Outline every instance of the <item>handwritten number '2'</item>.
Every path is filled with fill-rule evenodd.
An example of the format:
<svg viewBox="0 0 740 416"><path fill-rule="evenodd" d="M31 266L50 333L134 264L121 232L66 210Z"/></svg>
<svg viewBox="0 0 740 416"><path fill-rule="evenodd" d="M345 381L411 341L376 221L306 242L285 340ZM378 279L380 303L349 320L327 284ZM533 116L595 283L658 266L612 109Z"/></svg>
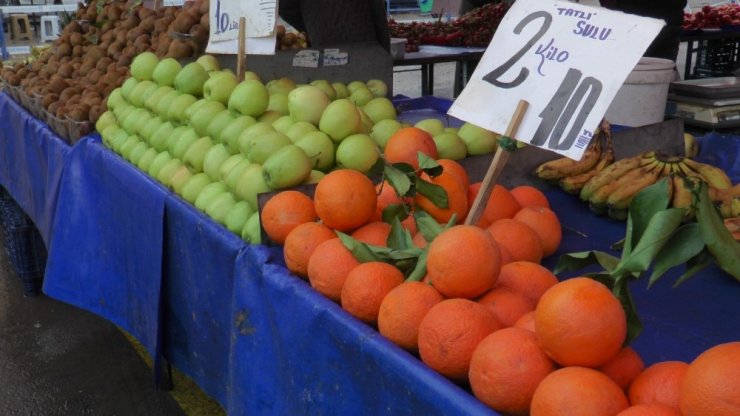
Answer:
<svg viewBox="0 0 740 416"><path fill-rule="evenodd" d="M514 34L520 34L523 29L531 22L539 18L543 18L542 25L538 31L520 50L504 63L483 77L484 80L498 87L508 89L516 87L522 83L527 77L530 71L526 68L521 68L519 73L513 81L507 82L500 81L499 78L502 76L521 59L528 50L534 46L537 41L547 32L552 22L552 16L548 13L544 11L538 11L527 16L517 24L514 30Z"/></svg>

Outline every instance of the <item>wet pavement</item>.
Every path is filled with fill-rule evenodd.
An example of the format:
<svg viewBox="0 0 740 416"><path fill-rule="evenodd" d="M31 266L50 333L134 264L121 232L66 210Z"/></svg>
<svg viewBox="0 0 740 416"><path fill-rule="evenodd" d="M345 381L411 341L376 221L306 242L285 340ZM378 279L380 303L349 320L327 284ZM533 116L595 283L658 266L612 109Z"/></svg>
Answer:
<svg viewBox="0 0 740 416"><path fill-rule="evenodd" d="M92 314L41 295L24 298L20 280L13 271L4 248L4 236L0 229L0 416L58 416L82 415L121 416L136 415L179 416L185 414L168 393L155 389L151 371L124 336L113 324Z"/></svg>

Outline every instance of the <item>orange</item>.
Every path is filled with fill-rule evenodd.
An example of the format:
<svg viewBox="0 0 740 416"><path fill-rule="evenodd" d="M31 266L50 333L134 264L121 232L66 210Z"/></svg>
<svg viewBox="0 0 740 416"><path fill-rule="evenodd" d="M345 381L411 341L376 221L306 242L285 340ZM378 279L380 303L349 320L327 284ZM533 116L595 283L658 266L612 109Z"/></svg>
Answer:
<svg viewBox="0 0 740 416"><path fill-rule="evenodd" d="M535 336L532 332L519 328L505 328L488 335L475 349L470 363L469 380L474 395L485 404L500 412L515 415L528 415L532 398L537 387L544 378L556 368L555 364L539 347Z"/></svg>
<svg viewBox="0 0 740 416"><path fill-rule="evenodd" d="M472 299L478 297L495 286L500 269L500 255L495 242L484 230L474 226L458 225L446 230L441 233L430 243L427 260L427 272L433 286L444 296L449 298L456 297Z"/></svg>
<svg viewBox="0 0 740 416"><path fill-rule="evenodd" d="M511 256L513 261L527 261L535 263L539 263L543 256L542 244L538 235L531 227L517 220L505 218L498 220L490 225L486 230L494 239L499 245L505 247Z"/></svg>
<svg viewBox="0 0 740 416"><path fill-rule="evenodd" d="M484 228L500 219L507 218L513 218L515 214L522 208L507 188L499 184L495 184L488 199L485 203L485 207L483 212L477 225ZM471 184L468 190L468 196L470 208L471 209L481 186L481 182Z"/></svg>
<svg viewBox="0 0 740 416"><path fill-rule="evenodd" d="M444 299L440 293L427 283L410 281L401 284L390 291L382 301L378 314L378 329L381 334L400 347L413 352L418 351L418 340L419 326L429 310Z"/></svg>
<svg viewBox="0 0 740 416"><path fill-rule="evenodd" d="M533 310L522 315L514 324L514 327L523 328L521 329L526 329L534 333L535 331L535 311Z"/></svg>
<svg viewBox="0 0 740 416"><path fill-rule="evenodd" d="M637 352L628 345L619 351L611 360L597 369L613 379L626 393L632 381L644 370L645 366L643 361Z"/></svg>
<svg viewBox="0 0 740 416"><path fill-rule="evenodd" d="M562 240L562 228L559 220L553 211L545 207L532 206L523 208L517 212L513 219L524 223L528 225L536 232L540 239L544 257L554 254L557 250Z"/></svg>
<svg viewBox="0 0 740 416"><path fill-rule="evenodd" d="M386 247L388 235L390 234L391 228L390 224L382 222L370 222L355 230L351 235L354 238L359 241L372 245Z"/></svg>
<svg viewBox="0 0 740 416"><path fill-rule="evenodd" d="M549 201L544 193L537 188L527 185L521 185L513 188L510 191L512 195L517 201L521 207L536 206L550 208Z"/></svg>
<svg viewBox="0 0 740 416"><path fill-rule="evenodd" d="M541 298L535 310L535 328L540 345L547 354L562 366L573 366L596 367L606 364L619 352L626 337L626 315L619 301L605 285L587 277L576 277L556 284L546 291Z"/></svg>
<svg viewBox="0 0 740 416"><path fill-rule="evenodd" d="M487 308L471 300L459 299L446 299L432 307L419 325L418 346L421 360L430 367L441 374L457 382L464 382L467 378L471 359L474 351L480 342L491 333L501 328L501 325Z"/></svg>
<svg viewBox="0 0 740 416"><path fill-rule="evenodd" d="M261 224L265 232L272 241L278 244L283 245L288 234L291 231L297 226L304 223L316 221L317 217L313 202L310 197L300 192L292 190L286 190L278 193L269 199L264 205L260 214L260 218Z"/></svg>
<svg viewBox="0 0 740 416"><path fill-rule="evenodd" d="M390 205L408 203L410 203L411 199L398 196L394 188L386 181L385 181L376 185L377 200L376 211L370 220L375 221L382 221L382 211Z"/></svg>
<svg viewBox="0 0 740 416"><path fill-rule="evenodd" d="M340 239L336 238L324 242L317 246L311 256L308 263L307 272L310 284L316 290L334 301L339 302L341 298L342 287L350 271L360 264L351 253L343 244Z"/></svg>
<svg viewBox="0 0 740 416"><path fill-rule="evenodd" d="M615 415L628 407L628 402L622 390L609 377L598 371L588 368L573 366L559 369L549 374L536 389L532 399L531 408L531 416L578 416Z"/></svg>
<svg viewBox="0 0 740 416"><path fill-rule="evenodd" d="M339 169L329 173L320 180L315 189L314 200L316 212L323 223L329 227L341 231L349 231L357 228L368 222L375 212L377 201L377 196L375 192L375 187L368 177L358 171L347 169Z"/></svg>
<svg viewBox="0 0 740 416"><path fill-rule="evenodd" d="M335 232L321 223L313 222L308 222L297 226L286 237L283 249L284 253L284 258L287 268L292 272L302 277L307 277L308 263L311 255L317 246L327 240L338 237Z"/></svg>
<svg viewBox="0 0 740 416"><path fill-rule="evenodd" d="M439 165L443 167L443 172L448 173L454 177L456 177L466 191L470 187L470 182L468 174L464 167L458 162L454 160L448 159L440 159L436 161Z"/></svg>
<svg viewBox="0 0 740 416"><path fill-rule="evenodd" d="M343 286L341 293L341 307L358 319L372 325L376 324L381 303L386 295L394 288L404 282L404 276L402 272L390 264L379 262L367 262L359 265L350 271Z"/></svg>
<svg viewBox="0 0 740 416"><path fill-rule="evenodd" d="M551 287L558 283L558 279L550 270L539 264L527 261L515 261L502 266L497 284L497 287L504 287L521 294L525 296L529 299L536 305L542 295Z"/></svg>
<svg viewBox="0 0 740 416"><path fill-rule="evenodd" d="M448 204L448 208L441 208L437 206L429 199L419 193L414 197L414 206L422 209L434 218L437 222L444 223L449 222L453 215L456 214L456 223L460 223L464 220L468 210L468 203L465 189L459 180L449 173L444 173L434 178L430 178L427 174L422 174L421 178L436 185L441 186L447 194Z"/></svg>
<svg viewBox="0 0 740 416"><path fill-rule="evenodd" d="M415 170L419 169L418 158L418 152L423 153L434 159L438 158L437 148L431 135L424 130L414 127L406 127L398 130L388 139L384 151L384 155L387 162L392 163L409 163Z"/></svg>
<svg viewBox="0 0 740 416"><path fill-rule="evenodd" d="M499 250L501 258L501 262L502 266L509 263L513 262L513 259L511 254L506 247L502 246L503 245L498 245Z"/></svg>
<svg viewBox="0 0 740 416"><path fill-rule="evenodd" d="M498 286L479 297L476 301L485 306L494 314L504 327L508 327L513 326L518 319L526 313L534 310L534 303L526 297L507 288Z"/></svg>
<svg viewBox="0 0 740 416"><path fill-rule="evenodd" d="M680 388L680 394L679 401L681 413L686 416L710 415L715 416L740 415L740 375L740 342L729 342L714 346L703 352L690 364Z"/></svg>
<svg viewBox="0 0 740 416"><path fill-rule="evenodd" d="M680 361L664 361L653 364L642 371L632 382L629 387L628 395L631 405L642 404L651 404L658 403L668 405L678 410L680 385L688 368L688 364Z"/></svg>
<svg viewBox="0 0 740 416"><path fill-rule="evenodd" d="M617 414L617 416L681 416L680 412L676 409L672 407L660 404L640 404L638 405L633 405Z"/></svg>
<svg viewBox="0 0 740 416"><path fill-rule="evenodd" d="M415 246L419 247L420 248L424 248L428 244L426 240L421 232L417 232L414 236L412 240Z"/></svg>

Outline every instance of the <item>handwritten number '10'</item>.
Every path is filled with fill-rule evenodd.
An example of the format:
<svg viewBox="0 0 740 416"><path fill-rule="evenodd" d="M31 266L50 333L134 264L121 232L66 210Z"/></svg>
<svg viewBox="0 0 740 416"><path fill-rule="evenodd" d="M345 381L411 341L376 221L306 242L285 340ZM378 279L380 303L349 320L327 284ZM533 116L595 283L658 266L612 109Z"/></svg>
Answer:
<svg viewBox="0 0 740 416"><path fill-rule="evenodd" d="M597 79L590 77L581 80L582 72L574 68L570 68L554 96L539 115L542 120L531 143L540 146L549 140L548 147L552 149L565 150L572 146L579 134L586 120L602 91L602 83ZM519 86L529 75L529 68L521 67L519 73L512 81L506 82L499 79L508 71L525 55L548 30L552 22L552 16L544 11L538 11L527 16L514 27L514 34L520 34L525 27L536 19L542 18L542 26L522 48L504 63L484 76L483 80L501 88L510 89ZM562 135L574 114L585 97L585 100L567 136L560 142Z"/></svg>

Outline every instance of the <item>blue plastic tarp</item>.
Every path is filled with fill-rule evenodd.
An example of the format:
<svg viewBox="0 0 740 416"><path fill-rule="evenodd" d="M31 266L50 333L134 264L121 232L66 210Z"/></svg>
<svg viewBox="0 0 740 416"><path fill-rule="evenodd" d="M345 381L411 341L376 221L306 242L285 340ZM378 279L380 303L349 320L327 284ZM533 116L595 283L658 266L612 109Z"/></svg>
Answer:
<svg viewBox="0 0 740 416"><path fill-rule="evenodd" d="M63 168L71 148L45 124L31 115L5 93L0 93L0 183L18 203L34 222L46 244L49 244L61 177Z"/></svg>

